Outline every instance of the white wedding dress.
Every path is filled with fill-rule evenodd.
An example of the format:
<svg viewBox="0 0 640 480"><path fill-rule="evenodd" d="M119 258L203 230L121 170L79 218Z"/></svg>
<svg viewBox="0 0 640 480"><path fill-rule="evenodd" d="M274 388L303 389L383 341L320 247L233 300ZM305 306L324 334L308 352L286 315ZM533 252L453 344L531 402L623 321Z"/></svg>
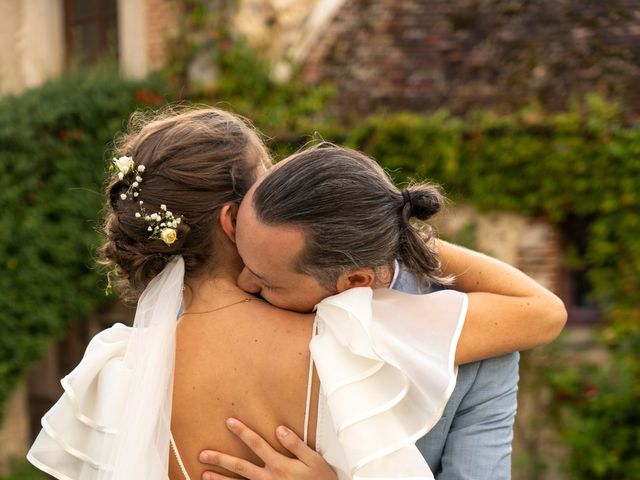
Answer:
<svg viewBox="0 0 640 480"><path fill-rule="evenodd" d="M411 295L385 289L357 288L325 299L317 306L315 332L309 348L321 382L316 448L335 469L340 479L434 479L414 443L436 424L455 385L455 350L466 312L467 296L456 291L444 291L426 295ZM168 479L168 469L176 320L181 305L184 268L183 260L178 256L151 282L139 300L133 328L118 324L94 336L80 364L61 381L65 393L42 419L42 430L27 455L28 460L38 468L60 480L91 480Z"/></svg>

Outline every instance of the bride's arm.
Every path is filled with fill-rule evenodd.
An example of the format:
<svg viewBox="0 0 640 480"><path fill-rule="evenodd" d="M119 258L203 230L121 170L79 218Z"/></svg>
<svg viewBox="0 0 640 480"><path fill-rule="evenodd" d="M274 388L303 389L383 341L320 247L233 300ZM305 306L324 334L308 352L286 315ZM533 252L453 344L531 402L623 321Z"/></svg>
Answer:
<svg viewBox="0 0 640 480"><path fill-rule="evenodd" d="M468 310L456 353L456 363L461 364L488 358L519 350L524 350L548 343L557 337L566 322L567 314L563 303L558 297L519 270L505 263L474 251L439 240L437 246L441 258L443 274L455 277L453 288L468 293L469 301Z"/></svg>

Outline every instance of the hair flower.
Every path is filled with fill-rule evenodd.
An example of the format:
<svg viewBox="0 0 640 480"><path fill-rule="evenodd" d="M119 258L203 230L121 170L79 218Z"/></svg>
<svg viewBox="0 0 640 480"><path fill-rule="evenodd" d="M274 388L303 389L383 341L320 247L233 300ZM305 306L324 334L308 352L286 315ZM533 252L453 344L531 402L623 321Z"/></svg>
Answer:
<svg viewBox="0 0 640 480"><path fill-rule="evenodd" d="M117 171L117 176L119 180L128 182L128 188L126 192L120 194L120 198L124 200L136 198L140 210L134 213L135 218L142 219L147 223L147 230L150 234L149 238L162 240L168 246L172 245L178 239L178 226L183 218L176 216L168 209L166 204L161 204L159 212L147 213L143 205L144 201L137 199L140 195L141 190L140 185L143 180L142 175L147 168L143 165L135 165L133 158L126 156L122 156L118 158L113 158L110 168L113 171Z"/></svg>
<svg viewBox="0 0 640 480"><path fill-rule="evenodd" d="M142 182L142 173L145 169L143 165L139 165L136 169L133 157L124 156L117 158L113 158L110 168L113 171L117 171L117 176L120 181L127 181L129 186L126 192L120 195L122 200L131 199L139 197L141 189L140 185Z"/></svg>
<svg viewBox="0 0 640 480"><path fill-rule="evenodd" d="M172 228L163 228L160 233L160 238L165 244L170 245L174 243L176 241L177 237L177 233L176 229Z"/></svg>
<svg viewBox="0 0 640 480"><path fill-rule="evenodd" d="M177 240L178 236L177 228L183 218L174 216L172 212L167 210L166 204L161 204L159 212L147 213L141 203L140 205L140 217L136 212L136 218L143 218L148 224L147 231L151 233L149 238L162 240L167 245L171 245Z"/></svg>
<svg viewBox="0 0 640 480"><path fill-rule="evenodd" d="M114 156L113 160L113 164L119 173L118 175L121 180L126 175L133 171L134 167L134 163L132 157L123 156L116 159ZM122 177L119 175L122 174Z"/></svg>

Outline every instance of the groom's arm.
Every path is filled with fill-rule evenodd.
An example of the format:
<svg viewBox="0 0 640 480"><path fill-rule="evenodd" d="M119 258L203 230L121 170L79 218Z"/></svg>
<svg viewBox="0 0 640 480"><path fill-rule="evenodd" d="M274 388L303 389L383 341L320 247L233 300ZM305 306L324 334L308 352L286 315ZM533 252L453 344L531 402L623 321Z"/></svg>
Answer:
<svg viewBox="0 0 640 480"><path fill-rule="evenodd" d="M437 480L507 480L511 478L511 444L513 436L513 425L517 406L518 354L514 353L461 366L459 372L457 385L440 422L430 433L417 442L417 446L431 467Z"/></svg>
<svg viewBox="0 0 640 480"><path fill-rule="evenodd" d="M511 478L511 444L513 436L513 424L517 408L518 352L505 355L463 365L459 367L456 386L440 421L426 436L418 440L416 444L438 480L507 480ZM410 293L426 293L435 290L419 284L415 276L401 268L396 282L393 288Z"/></svg>
<svg viewBox="0 0 640 480"><path fill-rule="evenodd" d="M520 356L516 353L480 362L474 384L461 403L450 428L442 457L442 472L437 476L437 480L511 480L511 458L513 434L513 427L517 406L518 360Z"/></svg>

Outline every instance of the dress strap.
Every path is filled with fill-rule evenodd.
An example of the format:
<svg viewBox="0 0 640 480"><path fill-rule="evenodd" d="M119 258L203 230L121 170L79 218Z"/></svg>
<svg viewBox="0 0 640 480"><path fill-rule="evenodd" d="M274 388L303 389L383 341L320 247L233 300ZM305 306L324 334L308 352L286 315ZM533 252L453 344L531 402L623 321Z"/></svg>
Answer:
<svg viewBox="0 0 640 480"><path fill-rule="evenodd" d="M170 444L173 452L178 464L181 471L185 479L186 480L191 480L188 474L181 458L178 451L172 432L170 432Z"/></svg>
<svg viewBox="0 0 640 480"><path fill-rule="evenodd" d="M306 402L305 407L305 411L303 433L303 440L306 445L308 442L308 435L309 423L311 400L313 377L313 359L311 355L309 355L309 361L308 380ZM312 337L317 334L317 317L314 321L312 329Z"/></svg>

